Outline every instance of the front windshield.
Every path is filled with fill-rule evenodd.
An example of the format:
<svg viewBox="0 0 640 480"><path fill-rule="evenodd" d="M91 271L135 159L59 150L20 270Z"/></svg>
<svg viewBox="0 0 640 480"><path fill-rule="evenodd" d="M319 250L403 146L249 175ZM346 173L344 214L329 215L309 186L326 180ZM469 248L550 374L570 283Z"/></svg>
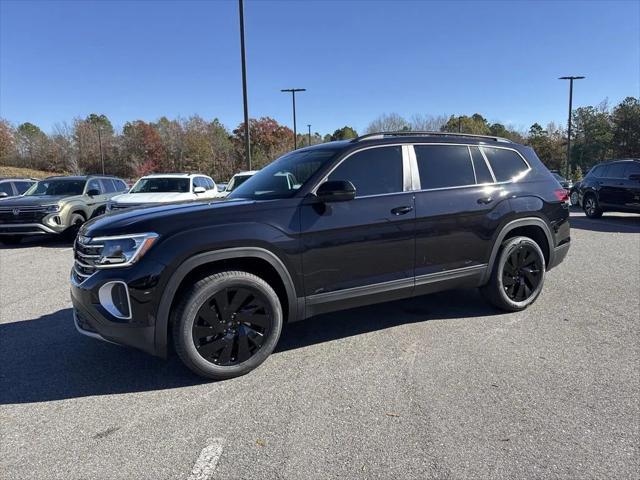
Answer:
<svg viewBox="0 0 640 480"><path fill-rule="evenodd" d="M292 197L299 189L318 169L335 155L338 150L330 148L315 149L295 151L281 157L249 178L232 192L227 198L271 199Z"/></svg>
<svg viewBox="0 0 640 480"><path fill-rule="evenodd" d="M241 185L253 175L235 175L231 180L227 186L225 191L231 192L238 188Z"/></svg>
<svg viewBox="0 0 640 480"><path fill-rule="evenodd" d="M55 180L42 180L37 182L24 193L25 196L47 195L54 196L70 196L81 195L83 192L85 184L85 180L73 179L57 179Z"/></svg>
<svg viewBox="0 0 640 480"><path fill-rule="evenodd" d="M190 178L185 178L161 177L159 178L144 178L139 180L132 188L129 193L188 193L190 190Z"/></svg>

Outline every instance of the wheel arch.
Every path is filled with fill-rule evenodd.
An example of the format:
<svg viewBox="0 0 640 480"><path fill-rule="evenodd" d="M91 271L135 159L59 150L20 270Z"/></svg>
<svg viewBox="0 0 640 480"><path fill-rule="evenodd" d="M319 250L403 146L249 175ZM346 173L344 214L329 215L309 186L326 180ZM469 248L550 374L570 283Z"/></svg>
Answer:
<svg viewBox="0 0 640 480"><path fill-rule="evenodd" d="M279 296L283 305L283 312L287 322L294 321L300 317L295 287L291 276L285 265L276 254L268 250L257 247L238 247L200 253L188 258L173 272L164 289L157 313L155 332L155 349L158 356L166 357L168 350L168 338L172 312L181 292L194 281L220 269L241 269L260 276L269 282Z"/></svg>
<svg viewBox="0 0 640 480"><path fill-rule="evenodd" d="M545 221L538 217L527 217L510 221L500 230L494 242L486 271L482 281L483 284L487 282L491 276L499 250L505 239L515 236L523 235L533 239L542 249L545 259L545 268L553 264L554 256L554 244L552 234L549 227Z"/></svg>

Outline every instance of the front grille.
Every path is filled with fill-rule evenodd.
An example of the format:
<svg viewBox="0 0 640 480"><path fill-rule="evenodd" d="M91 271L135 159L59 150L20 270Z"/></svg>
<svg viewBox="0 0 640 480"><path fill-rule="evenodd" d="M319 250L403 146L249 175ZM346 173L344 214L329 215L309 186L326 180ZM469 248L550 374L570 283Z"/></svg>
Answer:
<svg viewBox="0 0 640 480"><path fill-rule="evenodd" d="M38 223L47 215L46 208L38 206L24 206L22 207L0 207L0 224L13 224L34 223Z"/></svg>
<svg viewBox="0 0 640 480"><path fill-rule="evenodd" d="M80 283L95 273L96 269L96 263L100 256L104 244L93 243L85 237L78 236L74 244L74 261L73 271L77 281Z"/></svg>

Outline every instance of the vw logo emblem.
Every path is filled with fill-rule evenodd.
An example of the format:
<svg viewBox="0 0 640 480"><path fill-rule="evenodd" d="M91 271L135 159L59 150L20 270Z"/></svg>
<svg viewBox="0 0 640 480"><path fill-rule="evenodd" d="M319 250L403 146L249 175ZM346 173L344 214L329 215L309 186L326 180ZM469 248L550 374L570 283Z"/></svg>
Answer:
<svg viewBox="0 0 640 480"><path fill-rule="evenodd" d="M13 215L15 216L19 215L20 211L18 208L14 208L12 211Z"/></svg>

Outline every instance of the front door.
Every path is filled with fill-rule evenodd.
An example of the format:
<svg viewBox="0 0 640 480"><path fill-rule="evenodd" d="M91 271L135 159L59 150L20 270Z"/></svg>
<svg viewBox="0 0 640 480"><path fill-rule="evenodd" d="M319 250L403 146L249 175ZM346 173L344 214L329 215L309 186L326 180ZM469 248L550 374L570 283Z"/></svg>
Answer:
<svg viewBox="0 0 640 480"><path fill-rule="evenodd" d="M381 146L362 150L350 155L331 172L327 180L349 180L356 187L356 198L350 201L323 203L310 201L301 206L301 226L305 291L308 305L312 305L315 312L331 310L331 305L336 308L358 304L357 299L368 298L367 302L371 303L371 297L381 294L380 301L406 296L412 294L414 269L414 196L410 189L410 177L407 173L408 160L403 158L403 148L399 146Z"/></svg>

